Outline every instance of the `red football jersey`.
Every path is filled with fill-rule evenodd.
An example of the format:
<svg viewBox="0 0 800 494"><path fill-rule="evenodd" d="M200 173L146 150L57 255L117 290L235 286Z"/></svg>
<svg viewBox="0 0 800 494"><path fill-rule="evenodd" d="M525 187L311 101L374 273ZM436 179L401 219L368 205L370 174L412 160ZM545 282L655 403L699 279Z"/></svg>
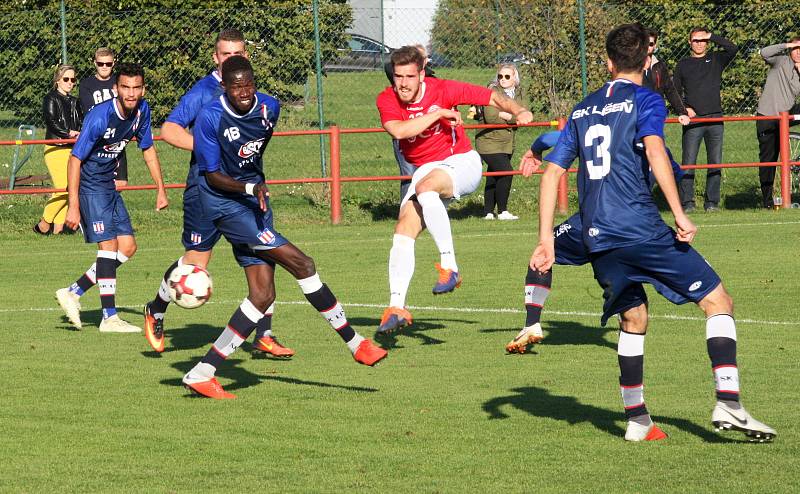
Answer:
<svg viewBox="0 0 800 494"><path fill-rule="evenodd" d="M421 97L415 102L407 104L400 101L392 87L388 87L378 95L376 102L380 115L382 124L393 120L408 120L441 109L455 109L457 105L473 105L486 106L490 102L492 91L488 88L451 80L427 78L420 89ZM462 125L454 128L447 119L441 119L416 136L399 140L400 148L406 160L417 167L430 162L440 161L454 154L464 153L473 149Z"/></svg>

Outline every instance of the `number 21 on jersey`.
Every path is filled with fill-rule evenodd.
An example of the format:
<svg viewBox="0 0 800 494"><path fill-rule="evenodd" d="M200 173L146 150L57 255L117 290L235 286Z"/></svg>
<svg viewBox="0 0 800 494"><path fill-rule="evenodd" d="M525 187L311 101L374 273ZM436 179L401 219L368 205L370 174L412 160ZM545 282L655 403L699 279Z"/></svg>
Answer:
<svg viewBox="0 0 800 494"><path fill-rule="evenodd" d="M586 159L586 165L590 180L600 180L610 172L611 162L611 155L609 151L611 143L611 130L609 126L604 124L594 124L588 128L584 137L584 146L590 150L591 159Z"/></svg>

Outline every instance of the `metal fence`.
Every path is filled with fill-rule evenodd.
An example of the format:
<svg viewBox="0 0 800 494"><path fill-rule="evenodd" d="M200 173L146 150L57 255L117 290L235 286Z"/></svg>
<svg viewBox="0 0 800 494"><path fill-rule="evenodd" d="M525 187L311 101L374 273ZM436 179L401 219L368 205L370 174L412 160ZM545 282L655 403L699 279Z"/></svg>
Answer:
<svg viewBox="0 0 800 494"><path fill-rule="evenodd" d="M665 1L658 4L638 1L607 3L577 0L548 3L537 1L439 0L437 8L421 9L379 8L383 2L376 0L377 8L357 8L329 0L320 0L319 39L322 66L324 73L380 71L392 48L418 42L428 47L434 68L446 76L487 83L497 62L513 62L519 65L524 88L537 115L563 115L582 95L585 87L595 87L606 77L604 35L615 24L636 20L661 32L659 57L671 67L688 53L687 33L692 25L703 25L738 44L741 49L723 76L723 106L726 114L753 114L767 70L757 51L759 47L788 40L800 12L800 5L771 2L742 2L726 4ZM0 126L12 130L22 123L42 127L40 101L48 89L54 67L63 59L61 38L64 34L67 61L79 67L80 77L93 73L92 54L97 46L110 46L119 52L119 59L141 62L148 70L149 97L157 125L164 118L181 94L211 68L211 51L215 32L224 27L239 27L248 38L248 47L270 91L288 102L307 102L315 96L315 28L311 20L311 2L300 2L297 6L280 9L91 11L66 8L63 33L59 10L0 10ZM352 124L339 118L340 127Z"/></svg>

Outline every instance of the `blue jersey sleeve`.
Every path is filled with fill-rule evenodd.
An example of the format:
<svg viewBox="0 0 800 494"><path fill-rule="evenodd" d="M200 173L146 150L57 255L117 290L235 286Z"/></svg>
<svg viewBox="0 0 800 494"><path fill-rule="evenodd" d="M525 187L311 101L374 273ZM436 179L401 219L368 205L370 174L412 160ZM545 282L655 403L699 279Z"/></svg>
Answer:
<svg viewBox="0 0 800 494"><path fill-rule="evenodd" d="M151 128L151 115L148 103L143 100L140 105L140 125L136 132L136 136L138 143L138 147L143 150L148 149L153 146L153 140Z"/></svg>
<svg viewBox="0 0 800 494"><path fill-rule="evenodd" d="M541 135L535 140L531 146L531 150L536 153L540 154L544 151L555 146L561 134L561 131L551 131L545 133Z"/></svg>
<svg viewBox="0 0 800 494"><path fill-rule="evenodd" d="M182 97L181 97L178 104L167 117L165 121L177 124L184 128L188 128L193 126L202 106L202 92L197 88L193 88Z"/></svg>
<svg viewBox="0 0 800 494"><path fill-rule="evenodd" d="M86 116L83 122L80 133L71 153L83 162L90 154L95 145L104 135L108 123L106 105L100 107L95 106Z"/></svg>
<svg viewBox="0 0 800 494"><path fill-rule="evenodd" d="M200 172L215 172L219 170L221 166L221 153L217 133L219 122L219 114L211 110L210 107L205 107L199 114L195 123L194 132L194 152Z"/></svg>
<svg viewBox="0 0 800 494"><path fill-rule="evenodd" d="M570 117L564 130L560 132L555 148L547 157L547 161L557 165L565 169L569 169L579 152L577 132L574 120Z"/></svg>
<svg viewBox="0 0 800 494"><path fill-rule="evenodd" d="M636 97L637 113L637 139L641 139L647 136L658 136L664 138L664 122L667 117L667 110L663 98L655 92L642 88L638 88L635 93Z"/></svg>

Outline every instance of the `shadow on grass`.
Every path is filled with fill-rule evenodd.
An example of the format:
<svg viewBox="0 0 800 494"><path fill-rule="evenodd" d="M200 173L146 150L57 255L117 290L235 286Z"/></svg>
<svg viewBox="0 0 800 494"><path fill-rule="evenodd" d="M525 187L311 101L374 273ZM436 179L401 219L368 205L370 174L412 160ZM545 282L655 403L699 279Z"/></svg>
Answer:
<svg viewBox="0 0 800 494"><path fill-rule="evenodd" d="M233 381L225 386L226 391L241 390L261 383L265 381L273 381L286 384L338 389L356 392L378 392L378 388L334 384L325 382L311 381L288 377L272 375L259 375L239 366L243 359L230 359L225 362L224 367L218 369L216 376ZM172 364L173 368L177 369L181 374L185 374L197 363L196 359ZM160 380L160 384L168 386L182 386L181 378ZM187 392L187 397L196 397L193 393Z"/></svg>
<svg viewBox="0 0 800 494"><path fill-rule="evenodd" d="M369 213L374 221L391 220L397 220L399 213L399 193L398 199L392 202L382 201L367 201L359 204L360 209ZM453 202L448 208L448 215L451 220L456 220L475 217L483 217L483 204L474 200Z"/></svg>
<svg viewBox="0 0 800 494"><path fill-rule="evenodd" d="M489 419L506 419L510 416L502 410L506 407L512 407L536 417L547 418L563 421L571 425L587 422L596 428L610 435L622 438L625 433L624 429L617 424L618 421L626 421L623 413L580 403L575 397L552 395L547 389L532 386L511 389L512 394L491 399L484 403L482 407L487 414ZM731 443L748 441L730 439L717 435L711 430L684 419L654 415L653 419L657 424L675 427L683 431L694 435L708 443ZM669 430L664 431L669 434Z"/></svg>
<svg viewBox="0 0 800 494"><path fill-rule="evenodd" d="M407 337L420 340L422 345L436 345L446 343L444 341L424 333L433 330L442 329L447 326L441 322L452 322L464 324L475 324L477 321L458 319L445 319L439 318L431 320L419 319L415 318L412 325L395 331L389 334L374 332L374 340L384 349L403 348L403 346L398 344L398 337ZM371 318L348 318L349 322L354 326L361 327L368 327L377 329L380 324L380 320Z"/></svg>
<svg viewBox="0 0 800 494"><path fill-rule="evenodd" d="M616 351L617 346L615 342L606 340L606 335L615 333L619 330L615 327L586 326L575 322L565 321L545 321L542 326L546 333L545 340L538 345L548 346L559 345L594 345L609 348ZM513 338L519 331L519 327L511 328L483 329L479 331L484 333L507 332ZM536 348L529 345L528 352L532 348Z"/></svg>
<svg viewBox="0 0 800 494"><path fill-rule="evenodd" d="M83 330L92 329L97 329L102 321L102 309L98 309L84 310L80 313ZM134 308L121 308L117 307L117 312L120 317L134 325L140 327L143 323L141 311ZM63 324L63 329L68 330L75 330L66 315L61 312L60 320Z"/></svg>

